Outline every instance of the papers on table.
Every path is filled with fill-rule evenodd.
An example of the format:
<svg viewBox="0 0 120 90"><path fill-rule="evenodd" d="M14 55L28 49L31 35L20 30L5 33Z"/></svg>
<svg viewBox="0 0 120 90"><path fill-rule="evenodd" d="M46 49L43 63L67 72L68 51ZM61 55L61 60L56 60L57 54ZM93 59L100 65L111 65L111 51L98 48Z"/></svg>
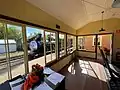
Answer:
<svg viewBox="0 0 120 90"><path fill-rule="evenodd" d="M11 87L11 90L21 90L22 84L18 85L14 87Z"/></svg>
<svg viewBox="0 0 120 90"><path fill-rule="evenodd" d="M13 81L9 82L11 89L12 90L21 90L22 84L23 86L24 80L21 78L19 78Z"/></svg>
<svg viewBox="0 0 120 90"><path fill-rule="evenodd" d="M54 71L51 69L47 67L45 67L43 73L46 74L51 74L55 72L56 71Z"/></svg>
<svg viewBox="0 0 120 90"><path fill-rule="evenodd" d="M44 82L42 83L36 88L33 90L54 90Z"/></svg>
<svg viewBox="0 0 120 90"><path fill-rule="evenodd" d="M60 74L55 72L56 73L54 73L47 77L47 80L51 82L52 84L57 85L58 83L62 83L60 82L66 77Z"/></svg>
<svg viewBox="0 0 120 90"><path fill-rule="evenodd" d="M62 80L66 77L58 73L51 71L50 67L49 69L46 69L47 72L47 70L52 72L53 73L46 78L45 82L44 82L34 89L35 90L53 90L58 86L56 85L60 85L58 84L62 82Z"/></svg>
<svg viewBox="0 0 120 90"><path fill-rule="evenodd" d="M43 73L45 74L49 74L49 76L44 79L46 80L37 87L33 89L36 90L54 90L57 86L57 84L58 86L60 82L61 84L62 80L66 77L62 75L58 73L57 73L51 69L47 67L45 67ZM11 89L12 90L21 90L21 88L24 82L24 78L22 77L18 77L18 78L10 82L9 82ZM28 76L24 77L27 79ZM30 90L32 90L31 88Z"/></svg>

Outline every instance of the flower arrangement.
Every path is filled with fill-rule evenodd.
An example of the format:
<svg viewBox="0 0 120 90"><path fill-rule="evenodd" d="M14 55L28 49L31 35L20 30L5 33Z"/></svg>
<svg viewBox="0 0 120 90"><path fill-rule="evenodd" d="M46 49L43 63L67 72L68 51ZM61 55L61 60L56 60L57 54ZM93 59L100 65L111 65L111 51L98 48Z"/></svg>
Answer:
<svg viewBox="0 0 120 90"><path fill-rule="evenodd" d="M39 85L40 84L42 84L40 83L44 81L43 67L38 64L35 65L32 65L32 72L29 74L22 87L22 90L30 90L32 87L32 89Z"/></svg>

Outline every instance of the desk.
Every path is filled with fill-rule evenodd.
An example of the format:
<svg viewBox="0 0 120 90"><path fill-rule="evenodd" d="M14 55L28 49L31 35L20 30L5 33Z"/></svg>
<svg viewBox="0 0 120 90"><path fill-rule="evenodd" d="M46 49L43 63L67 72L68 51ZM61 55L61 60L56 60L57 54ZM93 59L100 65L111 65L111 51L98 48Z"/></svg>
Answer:
<svg viewBox="0 0 120 90"><path fill-rule="evenodd" d="M49 72L50 74L48 75L48 77L46 77L43 83L36 87L34 90L41 90L41 89L38 89L44 87L47 83L48 87L51 87L45 90L65 90L65 76L62 75L58 73L52 71L52 73ZM9 80L4 83L2 85L0 85L0 90L21 90L21 87L18 88L17 86L17 89L15 89L15 87L14 88L11 87L11 85L10 85L10 81L14 81L15 82L15 80L17 80L20 79L20 75L17 78L16 77L9 81ZM53 82L50 81L53 81L54 79L56 79L56 78L58 79L59 78L59 80L57 80L57 82L60 82L56 85L53 84ZM55 77L53 75L58 75L58 76L56 76L56 78L51 78L51 77ZM61 77L59 77L60 75ZM42 84L44 84L43 86ZM61 78L61 77L63 77ZM22 86L20 85L20 86ZM58 77L58 78L57 77ZM52 79L53 79L53 80ZM22 83L23 84L23 83ZM45 84L44 83L45 83Z"/></svg>

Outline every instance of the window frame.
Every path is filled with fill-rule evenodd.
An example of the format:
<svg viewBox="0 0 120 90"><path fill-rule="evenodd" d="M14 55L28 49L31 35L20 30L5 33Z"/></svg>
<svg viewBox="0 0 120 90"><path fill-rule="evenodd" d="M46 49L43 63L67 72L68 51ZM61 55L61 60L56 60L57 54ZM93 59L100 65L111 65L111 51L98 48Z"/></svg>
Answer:
<svg viewBox="0 0 120 90"><path fill-rule="evenodd" d="M51 48L52 50L51 46L52 42L51 44L51 33L55 33L55 42L56 42L57 42L56 36L57 32L56 31L48 30L45 29L44 32L45 32L49 32L50 34L50 48L51 54L50 52L51 56L51 60L50 62L47 62L47 59L45 57L46 61L46 64L51 62L52 61L53 61L57 60L57 51L56 48L55 49L55 56L56 58L53 60L52 59L52 52ZM46 46L46 34L44 33L45 35L45 42L44 40ZM56 43L55 44L55 47L56 47L57 47ZM45 54L46 52L46 47L45 49ZM46 55L44 56L46 57ZM44 45L44 47L45 47L45 46Z"/></svg>
<svg viewBox="0 0 120 90"><path fill-rule="evenodd" d="M59 55L59 59L67 55L66 49L67 51L66 45L67 47L66 42L67 37L65 36L68 35L62 32L59 32L58 39L58 43L59 47L58 45L59 50L58 48ZM64 55L60 56L60 34L63 35L64 35Z"/></svg>
<svg viewBox="0 0 120 90"><path fill-rule="evenodd" d="M25 33L25 29L22 27L24 27L23 24L21 24L19 23L6 20L0 19L0 23L3 23L5 28L5 32L4 30L5 34L5 37L7 41L7 43L5 46L6 48L6 45L8 46L8 50L7 54L8 54L6 58L8 58L7 61L8 64L7 69L8 76L8 80L12 80L10 79L14 78L12 74L12 70L11 68L12 66L11 67L10 57L10 53L9 48L8 39L9 39L7 34L8 32L8 28L7 30L8 26L6 25L11 25L21 27L22 35L23 40L23 44L22 44L24 48L25 44L24 45L25 36L24 38ZM25 64L25 59L26 61L25 56L25 50L23 51L24 53L23 57L24 55L23 59L24 57L24 68L25 70L24 69L25 73L23 74L25 74L29 71L25 71L28 69L25 68L27 68Z"/></svg>
<svg viewBox="0 0 120 90"><path fill-rule="evenodd" d="M87 52L95 53L96 52L96 48L95 47L97 46L94 46L94 51L88 50L84 48L85 49L79 49L79 37L80 37L84 38L84 41L86 36L87 37L91 36L96 37L96 34L91 34L89 35L78 35L77 39L77 43L78 47L77 45L77 50ZM92 43L91 41L92 44L92 48L93 46L93 39L92 37ZM85 43L85 41L83 42ZM83 44L83 46L84 46L84 45Z"/></svg>
<svg viewBox="0 0 120 90"><path fill-rule="evenodd" d="M84 36L80 36L80 38L78 35L78 39L77 43L78 41L78 46L77 45L78 49L79 50L87 50L85 48L81 48L81 49L79 47L84 47L85 39L85 37ZM80 43L80 42L82 42L81 46ZM82 40L79 40L80 39Z"/></svg>
<svg viewBox="0 0 120 90"><path fill-rule="evenodd" d="M98 34L97 39L97 46L100 46L101 48L102 44L102 36L99 36ZM96 40L96 36L93 37L93 43L92 45L94 48ZM99 44L98 45L98 43L99 43Z"/></svg>
<svg viewBox="0 0 120 90"><path fill-rule="evenodd" d="M67 49L66 47L67 50L67 55L71 54L73 52L76 50L76 36L68 34L67 33L67 42L66 40L67 46L66 45ZM70 47L69 49L68 45L68 40L71 39L72 39L72 51L69 52ZM69 36L71 38L68 39Z"/></svg>

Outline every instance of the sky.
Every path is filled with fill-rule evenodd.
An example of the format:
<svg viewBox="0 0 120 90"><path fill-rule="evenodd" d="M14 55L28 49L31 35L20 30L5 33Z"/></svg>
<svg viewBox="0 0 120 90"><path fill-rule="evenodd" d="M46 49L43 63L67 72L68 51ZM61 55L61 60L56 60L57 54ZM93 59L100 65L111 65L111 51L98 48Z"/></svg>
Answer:
<svg viewBox="0 0 120 90"><path fill-rule="evenodd" d="M26 27L26 33L28 38L31 34L32 33L41 33L43 37L43 30L41 29L34 28L30 27Z"/></svg>

